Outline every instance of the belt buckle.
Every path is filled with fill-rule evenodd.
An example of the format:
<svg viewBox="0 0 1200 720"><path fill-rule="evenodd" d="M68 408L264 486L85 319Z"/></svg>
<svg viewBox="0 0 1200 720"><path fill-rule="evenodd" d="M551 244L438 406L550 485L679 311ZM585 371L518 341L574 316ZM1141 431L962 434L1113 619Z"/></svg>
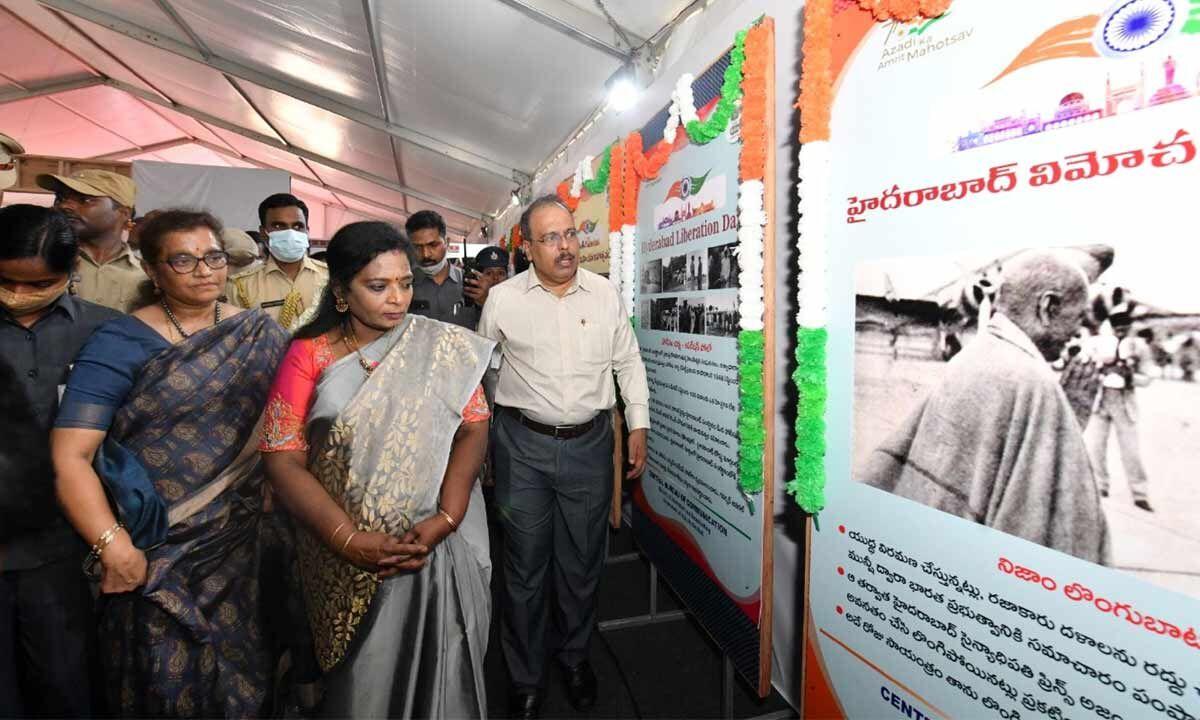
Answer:
<svg viewBox="0 0 1200 720"><path fill-rule="evenodd" d="M553 427L554 432L553 437L556 439L561 439L569 432L575 428L575 426L569 425L557 425Z"/></svg>

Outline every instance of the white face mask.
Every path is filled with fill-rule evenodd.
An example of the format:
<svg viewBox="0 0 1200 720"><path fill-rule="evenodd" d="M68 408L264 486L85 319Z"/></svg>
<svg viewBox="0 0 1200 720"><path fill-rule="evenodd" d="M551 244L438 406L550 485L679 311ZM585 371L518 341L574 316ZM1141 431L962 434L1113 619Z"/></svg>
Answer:
<svg viewBox="0 0 1200 720"><path fill-rule="evenodd" d="M419 269L428 275L432 276L436 275L444 270L448 263L448 258L444 257L438 264L428 266L422 265L418 265Z"/></svg>
<svg viewBox="0 0 1200 720"><path fill-rule="evenodd" d="M306 233L292 229L287 229L270 232L268 236L269 240L268 244L271 255L276 259L282 262L296 262L304 257L309 247L309 237Z"/></svg>

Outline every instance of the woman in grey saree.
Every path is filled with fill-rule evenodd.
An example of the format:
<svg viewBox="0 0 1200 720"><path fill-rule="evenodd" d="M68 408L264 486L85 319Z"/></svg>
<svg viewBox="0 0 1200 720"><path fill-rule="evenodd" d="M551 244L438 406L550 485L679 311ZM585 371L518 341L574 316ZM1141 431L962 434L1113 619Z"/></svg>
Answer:
<svg viewBox="0 0 1200 720"><path fill-rule="evenodd" d="M337 232L328 249L331 282L313 320L296 333L268 398L261 445L272 485L302 527L298 534L302 575L317 657L326 675L322 714L340 717L482 717L486 710L482 667L490 618L487 531L481 495L474 479L486 448L488 408L478 385L491 355L492 343L466 330L405 313L412 294L412 248L399 232L384 223L355 223Z"/></svg>

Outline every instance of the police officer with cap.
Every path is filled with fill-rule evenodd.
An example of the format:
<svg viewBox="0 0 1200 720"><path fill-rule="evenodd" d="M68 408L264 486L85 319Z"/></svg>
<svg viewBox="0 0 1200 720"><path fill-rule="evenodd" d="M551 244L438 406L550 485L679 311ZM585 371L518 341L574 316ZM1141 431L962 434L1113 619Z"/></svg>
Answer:
<svg viewBox="0 0 1200 720"><path fill-rule="evenodd" d="M74 292L81 298L123 312L131 312L136 306L141 285L148 279L132 250L123 239L123 234L133 216L136 197L136 185L131 178L114 172L96 169L83 169L68 175L42 174L37 177L37 185L55 193L54 207L66 215L79 241L80 261L73 277Z"/></svg>

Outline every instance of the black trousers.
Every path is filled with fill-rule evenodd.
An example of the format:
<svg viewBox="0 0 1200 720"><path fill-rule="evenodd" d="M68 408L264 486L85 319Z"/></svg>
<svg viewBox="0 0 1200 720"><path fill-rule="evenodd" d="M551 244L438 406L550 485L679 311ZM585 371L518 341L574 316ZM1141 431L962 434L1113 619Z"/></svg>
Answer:
<svg viewBox="0 0 1200 720"><path fill-rule="evenodd" d="M585 660L596 616L596 595L605 560L607 540L606 525L611 502L613 430L606 412L596 420L596 425L580 437L567 440L557 439L531 431L508 413L499 412L493 425L496 506L504 532L504 588L501 636L502 648L513 684L524 689L545 686L548 573L552 567L557 602L553 611L561 643L555 650L558 661L571 667Z"/></svg>
<svg viewBox="0 0 1200 720"><path fill-rule="evenodd" d="M90 673L95 645L96 620L93 600L79 560L74 556L33 569L0 572L0 717L89 717L94 713Z"/></svg>

